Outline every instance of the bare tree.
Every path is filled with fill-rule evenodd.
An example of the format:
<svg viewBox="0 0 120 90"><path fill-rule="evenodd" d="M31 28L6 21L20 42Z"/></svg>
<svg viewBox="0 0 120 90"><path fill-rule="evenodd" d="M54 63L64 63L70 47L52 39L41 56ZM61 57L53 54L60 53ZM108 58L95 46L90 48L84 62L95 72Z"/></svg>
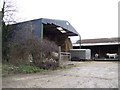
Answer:
<svg viewBox="0 0 120 90"><path fill-rule="evenodd" d="M3 1L2 16L2 60L7 60L8 47L7 46L7 40L10 29L9 30L10 25L8 25L16 22L15 17L16 10L15 6L13 2L13 0L5 0Z"/></svg>
<svg viewBox="0 0 120 90"><path fill-rule="evenodd" d="M16 11L17 11L15 6L13 0L12 1L10 0L4 0L3 4L2 13L2 17L5 23L8 24L12 24L16 22L15 17L15 15Z"/></svg>

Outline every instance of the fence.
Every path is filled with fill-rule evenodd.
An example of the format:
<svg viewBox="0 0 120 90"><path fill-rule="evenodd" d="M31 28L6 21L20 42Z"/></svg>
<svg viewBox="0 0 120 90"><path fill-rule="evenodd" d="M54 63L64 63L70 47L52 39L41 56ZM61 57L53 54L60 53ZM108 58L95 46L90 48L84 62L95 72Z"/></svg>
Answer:
<svg viewBox="0 0 120 90"><path fill-rule="evenodd" d="M59 47L59 65L63 65L67 64L70 60L71 58L71 54L68 52L61 52L61 47Z"/></svg>

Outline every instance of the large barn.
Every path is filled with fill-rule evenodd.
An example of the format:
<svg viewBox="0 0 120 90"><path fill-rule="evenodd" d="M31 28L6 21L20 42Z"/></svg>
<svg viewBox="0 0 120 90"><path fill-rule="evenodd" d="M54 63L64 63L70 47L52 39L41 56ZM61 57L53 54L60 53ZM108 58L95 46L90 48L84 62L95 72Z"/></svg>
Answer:
<svg viewBox="0 0 120 90"><path fill-rule="evenodd" d="M53 19L39 18L41 19L37 19L24 22L19 23L12 25L15 27L11 29L15 29L17 27L15 26L21 27L25 27L27 24L32 25L32 30L33 34L41 38L42 39L48 39L55 42L58 46L61 46L62 51L69 51L72 47L73 49L71 41L68 37L71 36L78 36L79 34L69 22L64 20L57 20Z"/></svg>

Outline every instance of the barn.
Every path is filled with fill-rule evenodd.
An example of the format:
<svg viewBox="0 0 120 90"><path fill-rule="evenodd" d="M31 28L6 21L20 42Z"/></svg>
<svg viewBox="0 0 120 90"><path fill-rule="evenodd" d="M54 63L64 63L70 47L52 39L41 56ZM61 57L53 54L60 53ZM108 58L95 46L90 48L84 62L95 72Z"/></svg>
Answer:
<svg viewBox="0 0 120 90"><path fill-rule="evenodd" d="M118 39L120 38L115 37L117 38L104 38L90 39L83 39L81 42L81 48L84 49L91 49L92 59L95 59L95 54L98 54L99 55L97 59L101 60L105 59L103 60L111 60L109 59L113 60L111 59L118 60L119 59L120 51L120 41ZM117 54L117 57L115 58L113 57L109 58L108 54L107 56L108 52L110 54ZM73 48L79 48L79 43L78 45L79 41L76 42L78 43L74 45Z"/></svg>
<svg viewBox="0 0 120 90"><path fill-rule="evenodd" d="M18 28L21 27L25 27L27 24L32 25L32 30L33 34L41 38L42 39L47 39L51 41L53 41L59 46L61 46L62 51L66 51L65 52L70 50L72 47L73 49L71 41L69 37L70 36L78 36L79 34L69 22L65 20L59 20L51 19L43 18L39 18L41 19L36 19L32 20L19 23L12 25L13 26L12 30L14 30L17 26Z"/></svg>

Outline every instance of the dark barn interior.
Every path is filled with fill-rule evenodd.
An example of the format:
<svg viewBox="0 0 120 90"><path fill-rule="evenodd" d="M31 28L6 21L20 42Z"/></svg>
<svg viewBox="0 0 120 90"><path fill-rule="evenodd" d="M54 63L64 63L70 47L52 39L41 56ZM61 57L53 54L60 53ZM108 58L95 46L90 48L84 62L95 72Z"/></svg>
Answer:
<svg viewBox="0 0 120 90"><path fill-rule="evenodd" d="M61 33L58 29L57 31L57 27L60 27L53 24L43 24L43 38L48 40L53 41L59 46L61 46L62 51L69 51L69 49L73 48L72 45L71 41L68 37L68 33L72 33L70 32L66 30L65 29L66 33Z"/></svg>
<svg viewBox="0 0 120 90"><path fill-rule="evenodd" d="M43 23L43 38L54 42L59 46L61 46L62 51L68 51L73 48L72 43L70 39L70 38L67 37L71 36L77 36L78 34L75 30L70 24L68 25L67 26L66 22L69 23L66 21L63 21L59 20L61 21L56 20L58 21L54 20L49 20L51 21L50 24L47 20L47 23ZM61 30L57 29L59 28L63 29ZM58 24L56 24L57 21ZM65 32L62 32L63 31Z"/></svg>
<svg viewBox="0 0 120 90"><path fill-rule="evenodd" d="M120 56L120 43L119 39L118 41L119 37L115 37L113 38L103 38L89 39L83 39L82 41L78 40L76 43L76 46L73 46L74 49L76 49L80 48L79 44L78 46L77 44L81 42L81 47L83 49L91 49L91 53L92 59L93 59L97 58L95 57L95 53L98 57L96 57L102 60L103 58L104 60L108 59L106 60L113 59L119 60ZM117 55L115 57L111 56L110 58L110 54L113 55Z"/></svg>
<svg viewBox="0 0 120 90"><path fill-rule="evenodd" d="M85 49L91 49L91 52L92 56L91 54L92 58L94 58L96 53L99 54L99 58L108 58L106 55L106 53L117 53L119 56L118 48L120 48L120 46L118 45L100 45L96 46L83 46L80 48Z"/></svg>

